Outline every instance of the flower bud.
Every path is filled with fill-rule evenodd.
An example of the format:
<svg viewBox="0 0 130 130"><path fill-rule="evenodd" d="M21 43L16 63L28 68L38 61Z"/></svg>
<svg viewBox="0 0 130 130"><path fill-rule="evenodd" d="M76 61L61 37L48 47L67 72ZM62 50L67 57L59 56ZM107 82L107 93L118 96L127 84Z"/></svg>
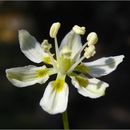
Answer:
<svg viewBox="0 0 130 130"><path fill-rule="evenodd" d="M76 34L83 35L84 35L85 31L85 27L81 27L77 25L76 24L73 28L73 30Z"/></svg>
<svg viewBox="0 0 130 130"><path fill-rule="evenodd" d="M95 47L94 45L90 45L90 46L85 48L84 51L85 51L84 56L88 59L93 56L94 56L95 52L96 54Z"/></svg>
<svg viewBox="0 0 130 130"><path fill-rule="evenodd" d="M52 38L56 38L58 31L61 25L59 22L55 22L57 23L53 23L50 29L50 37Z"/></svg>
<svg viewBox="0 0 130 130"><path fill-rule="evenodd" d="M92 33L89 33L87 37L88 45L89 47L91 45L95 45L97 43L98 39L98 37L96 33L94 32L90 32Z"/></svg>

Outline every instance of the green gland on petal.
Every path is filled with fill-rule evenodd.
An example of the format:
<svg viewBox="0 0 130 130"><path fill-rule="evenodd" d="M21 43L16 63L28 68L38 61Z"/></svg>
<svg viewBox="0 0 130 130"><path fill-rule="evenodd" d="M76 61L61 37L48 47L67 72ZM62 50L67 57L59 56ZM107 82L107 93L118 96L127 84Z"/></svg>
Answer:
<svg viewBox="0 0 130 130"><path fill-rule="evenodd" d="M97 79L93 78L92 79L88 79L89 81L89 83L87 87L86 88L82 88L78 89L78 92L82 95L86 97L87 97L94 98L92 99L98 98L105 95L105 92L106 88L110 85L106 83Z"/></svg>
<svg viewBox="0 0 130 130"><path fill-rule="evenodd" d="M54 90L58 91L56 92L61 92L63 89L65 81L62 79L57 79L53 82L53 86Z"/></svg>
<svg viewBox="0 0 130 130"><path fill-rule="evenodd" d="M59 73L57 76L57 78L53 83L53 89L58 92L61 92L63 90L65 83L65 75L63 75Z"/></svg>
<svg viewBox="0 0 130 130"><path fill-rule="evenodd" d="M83 64L82 63L80 64L73 70L76 71L86 74L90 72L91 71L90 68L89 68Z"/></svg>
<svg viewBox="0 0 130 130"><path fill-rule="evenodd" d="M80 87L82 87L86 88L89 82L88 82L87 78L85 78L82 76L75 76L75 79L78 83Z"/></svg>
<svg viewBox="0 0 130 130"><path fill-rule="evenodd" d="M44 69L37 70L36 73L36 77L38 78L42 78L47 75L49 74L49 69L48 68L44 68Z"/></svg>

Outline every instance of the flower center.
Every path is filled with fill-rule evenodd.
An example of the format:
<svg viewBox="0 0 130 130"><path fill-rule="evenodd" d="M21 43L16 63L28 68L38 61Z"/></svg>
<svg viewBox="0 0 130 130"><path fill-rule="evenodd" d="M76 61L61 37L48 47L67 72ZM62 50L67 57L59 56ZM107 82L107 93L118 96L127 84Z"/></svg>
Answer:
<svg viewBox="0 0 130 130"><path fill-rule="evenodd" d="M73 63L72 59L68 56L63 54L60 54L62 55L58 58L57 63L57 67L58 71L62 74L66 74L68 70L69 70Z"/></svg>

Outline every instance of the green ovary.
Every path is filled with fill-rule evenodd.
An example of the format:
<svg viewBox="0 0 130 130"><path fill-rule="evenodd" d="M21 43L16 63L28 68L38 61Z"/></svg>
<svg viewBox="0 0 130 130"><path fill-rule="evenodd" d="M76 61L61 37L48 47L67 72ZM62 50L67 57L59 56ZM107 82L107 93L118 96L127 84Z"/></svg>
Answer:
<svg viewBox="0 0 130 130"><path fill-rule="evenodd" d="M58 60L57 63L57 67L60 73L65 74L66 74L68 70L69 70L73 63L71 58L67 56L63 55L61 55Z"/></svg>

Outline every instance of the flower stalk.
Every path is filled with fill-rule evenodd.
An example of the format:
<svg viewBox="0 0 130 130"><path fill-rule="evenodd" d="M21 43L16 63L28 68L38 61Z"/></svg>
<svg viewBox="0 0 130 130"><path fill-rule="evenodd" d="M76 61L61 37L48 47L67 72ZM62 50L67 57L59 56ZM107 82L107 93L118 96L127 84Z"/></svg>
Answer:
<svg viewBox="0 0 130 130"><path fill-rule="evenodd" d="M67 109L63 114L62 112L62 117L64 130L69 130L69 125L68 116Z"/></svg>

